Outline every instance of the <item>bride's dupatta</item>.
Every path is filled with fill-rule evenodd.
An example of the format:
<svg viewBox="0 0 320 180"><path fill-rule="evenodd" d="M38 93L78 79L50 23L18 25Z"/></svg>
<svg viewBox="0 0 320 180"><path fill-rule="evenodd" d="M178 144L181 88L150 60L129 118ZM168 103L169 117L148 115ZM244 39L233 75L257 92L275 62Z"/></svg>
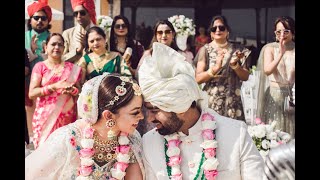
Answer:
<svg viewBox="0 0 320 180"><path fill-rule="evenodd" d="M33 140L35 148L36 148L45 141L52 132L56 129L60 127L75 121L76 117L76 103L73 96L69 94L61 94L61 91L55 91L49 95L42 97L37 98L37 105L33 119L33 126L35 135ZM80 67L71 63L66 62L63 71L60 76L56 74L52 71L48 73L43 74L41 82L42 86L46 86L57 82L65 79L68 82L74 84L79 80L81 71Z"/></svg>

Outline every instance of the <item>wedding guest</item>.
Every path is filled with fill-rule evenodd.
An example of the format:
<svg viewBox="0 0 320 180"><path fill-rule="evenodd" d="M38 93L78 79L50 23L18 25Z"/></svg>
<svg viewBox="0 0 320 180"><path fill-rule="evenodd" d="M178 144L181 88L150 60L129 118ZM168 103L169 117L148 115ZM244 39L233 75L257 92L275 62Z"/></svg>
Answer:
<svg viewBox="0 0 320 180"><path fill-rule="evenodd" d="M79 60L85 53L84 49L85 45L86 42L84 36L85 38L86 31L91 27L96 25L96 16L95 5L94 0L71 0L71 4L73 12L73 16L76 23L76 25L75 26L68 29L64 30L62 34L65 40L65 46L63 60L71 62L76 64Z"/></svg>
<svg viewBox="0 0 320 180"><path fill-rule="evenodd" d="M195 78L195 74L192 65L186 62L184 56L168 46L155 42L153 45L153 55L144 61L139 70L139 81L145 103L144 104L148 111L149 117L152 122L156 124L156 127L143 135L142 141L143 145L143 158L146 171L146 179L155 180L174 179L243 180L262 180L264 163L262 158L247 130L247 126L243 121L239 121L220 115L216 112L208 107L208 97L206 93L200 90Z"/></svg>
<svg viewBox="0 0 320 180"><path fill-rule="evenodd" d="M208 43L210 43L210 39L206 32L206 30L204 26L199 26L198 30L199 34L196 36L195 41L195 53L198 53L199 49L204 45Z"/></svg>
<svg viewBox="0 0 320 180"><path fill-rule="evenodd" d="M144 60L147 56L151 56L152 54L153 48L152 50L152 45L154 42L158 42L166 45L178 51L181 51L177 45L175 41L176 32L172 24L169 20L166 19L162 20L157 21L153 29L153 37L151 41L150 45L148 49L144 51L144 53L138 65L137 72L139 68ZM136 74L136 79L138 79L138 74Z"/></svg>
<svg viewBox="0 0 320 180"><path fill-rule="evenodd" d="M37 179L84 179L145 180L145 173L142 161L142 154L141 137L136 130L138 122L143 119L143 115L141 111L143 101L140 88L136 82L131 78L114 74L105 73L91 79L84 84L77 103L77 107L80 119L53 132L45 143L25 158L25 174L26 180Z"/></svg>
<svg viewBox="0 0 320 180"><path fill-rule="evenodd" d="M221 115L235 119L244 121L245 120L242 102L241 99L241 90L242 81L246 81L249 76L248 66L250 59L249 57L250 51L242 45L229 43L228 39L231 29L225 17L221 15L213 16L210 26L210 33L212 42L205 44L198 52L195 58L196 68L196 80L199 85L204 85L203 90L207 92L209 96L209 107L211 108Z"/></svg>
<svg viewBox="0 0 320 180"><path fill-rule="evenodd" d="M125 16L120 15L113 17L113 21L111 26L110 39L110 51L112 51L119 52L126 60L128 66L133 77L135 76L135 73L139 62L143 54L144 50L144 48L142 44L138 41L133 38L129 21ZM127 60L126 57L125 52L127 48L131 48L132 49L132 53L131 53L129 58Z"/></svg>
<svg viewBox="0 0 320 180"><path fill-rule="evenodd" d="M36 63L42 61L46 58L44 55L43 44L48 37L50 33L49 30L51 27L52 12L50 7L45 0L41 0L37 1L32 1L27 7L27 11L30 18L28 21L28 31L25 32L25 47L27 51L29 56L30 66L31 67L30 72L33 68Z"/></svg>
<svg viewBox="0 0 320 180"><path fill-rule="evenodd" d="M291 90L295 82L295 43L294 39L295 33L295 21L290 17L286 16L282 16L275 19L274 30L276 41L265 45L262 49L259 56L257 69L260 70L260 79L258 99L258 114L264 123L270 123L273 121L278 121L276 128L288 133L293 137L295 137L295 111L285 111L284 107L285 97L292 95Z"/></svg>
<svg viewBox="0 0 320 180"><path fill-rule="evenodd" d="M85 81L102 74L105 72L114 73L118 73L127 76L131 76L131 73L125 61L122 57L118 52L108 51L107 48L106 35L103 29L97 26L92 26L94 27L89 28L86 34L85 39L86 42L85 51L89 52L82 57L77 64L82 68L83 74L81 80L82 85Z"/></svg>
<svg viewBox="0 0 320 180"><path fill-rule="evenodd" d="M26 91L28 91L30 83L30 79L31 73L35 64L42 61L48 57L45 55L43 46L47 38L50 34L50 30L52 26L50 23L52 19L52 13L51 8L48 4L46 0L40 0L38 1L32 1L26 2L27 12L30 17L27 22L27 31L25 31L25 49L27 50L30 67L29 71L30 73L25 77L26 83ZM29 136L33 136L32 127L32 117L34 113L35 109L35 102L33 101L26 95L25 99L26 104L25 105L27 120Z"/></svg>
<svg viewBox="0 0 320 180"><path fill-rule="evenodd" d="M34 67L32 71L29 93L29 97L32 99L36 99L36 106L32 121L33 131L33 139L34 147L37 148L43 144L51 133L60 127L66 125L75 121L77 116L76 109L76 97L80 88L81 68L69 62L64 62L62 58L64 47L64 40L61 34L57 33L51 33L47 39L44 47L49 59L37 63Z"/></svg>

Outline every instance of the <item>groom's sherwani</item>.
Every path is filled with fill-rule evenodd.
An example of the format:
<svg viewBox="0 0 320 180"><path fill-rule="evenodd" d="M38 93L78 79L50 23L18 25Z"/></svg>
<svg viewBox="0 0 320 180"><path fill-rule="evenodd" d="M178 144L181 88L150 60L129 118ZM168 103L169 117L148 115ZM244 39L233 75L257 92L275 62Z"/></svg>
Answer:
<svg viewBox="0 0 320 180"><path fill-rule="evenodd" d="M250 136L247 131L247 127L245 123L241 121L232 119L219 115L211 109L204 110L212 114L217 122L216 135L216 139L218 142L217 153L216 158L219 160L217 180L262 180L264 172L263 170L264 166L264 162ZM144 165L146 169L146 180L169 180L167 173L165 157L164 138L154 128L143 136ZM193 163L197 169L201 157L202 149L200 145L203 141L202 134L201 136L202 128L201 120L199 119L197 123L189 130L189 135L187 136L181 132L178 133L181 135L180 139L182 142L179 146L181 151L182 161L180 165L184 180L192 180L196 175L190 171L189 165ZM199 179L200 179L204 169L202 167Z"/></svg>

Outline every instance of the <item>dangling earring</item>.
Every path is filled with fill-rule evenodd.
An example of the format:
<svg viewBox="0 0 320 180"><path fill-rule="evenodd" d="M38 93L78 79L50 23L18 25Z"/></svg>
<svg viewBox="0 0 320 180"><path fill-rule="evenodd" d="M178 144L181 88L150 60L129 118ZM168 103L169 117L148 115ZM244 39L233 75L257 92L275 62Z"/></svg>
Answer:
<svg viewBox="0 0 320 180"><path fill-rule="evenodd" d="M106 125L109 129L110 127L110 129L107 134L109 139L111 139L115 137L116 135L114 131L111 129L115 126L116 122L116 121L112 119L108 119L110 120L107 120Z"/></svg>

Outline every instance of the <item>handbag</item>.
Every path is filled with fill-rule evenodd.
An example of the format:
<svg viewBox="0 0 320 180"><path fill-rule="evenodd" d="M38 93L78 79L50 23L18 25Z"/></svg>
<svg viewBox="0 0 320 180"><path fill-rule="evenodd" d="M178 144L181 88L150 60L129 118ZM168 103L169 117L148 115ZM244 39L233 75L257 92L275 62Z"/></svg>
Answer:
<svg viewBox="0 0 320 180"><path fill-rule="evenodd" d="M284 102L284 112L290 113L294 113L295 111L295 104L293 102L292 94L290 89L288 85L289 95L285 97Z"/></svg>

